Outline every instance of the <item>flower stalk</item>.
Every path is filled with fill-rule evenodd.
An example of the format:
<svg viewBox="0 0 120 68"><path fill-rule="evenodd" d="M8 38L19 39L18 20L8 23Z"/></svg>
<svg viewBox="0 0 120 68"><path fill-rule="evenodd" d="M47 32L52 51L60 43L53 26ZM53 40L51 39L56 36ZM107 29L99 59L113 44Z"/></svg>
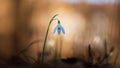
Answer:
<svg viewBox="0 0 120 68"><path fill-rule="evenodd" d="M44 56L46 45L46 43L47 39L50 26L52 22L55 18L55 17L59 15L57 14L53 16L49 23L46 34L43 47L42 58L42 63L44 63Z"/></svg>
<svg viewBox="0 0 120 68"><path fill-rule="evenodd" d="M60 49L59 58L61 58L62 52L62 43L63 41L61 36L60 38Z"/></svg>

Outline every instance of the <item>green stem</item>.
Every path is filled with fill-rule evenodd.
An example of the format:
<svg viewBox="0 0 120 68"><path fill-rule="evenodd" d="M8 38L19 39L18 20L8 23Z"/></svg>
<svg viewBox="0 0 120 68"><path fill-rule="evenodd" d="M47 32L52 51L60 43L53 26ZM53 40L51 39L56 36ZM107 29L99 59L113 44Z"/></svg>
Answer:
<svg viewBox="0 0 120 68"><path fill-rule="evenodd" d="M58 58L58 40L59 40L57 36L56 48L54 49L56 50L55 55L55 60L59 59Z"/></svg>
<svg viewBox="0 0 120 68"><path fill-rule="evenodd" d="M55 17L59 15L57 14L53 16L49 23L46 34L44 42L43 50L42 55L42 63L44 63L44 54L46 45L46 41L47 39L50 26Z"/></svg>
<svg viewBox="0 0 120 68"><path fill-rule="evenodd" d="M59 59L61 59L62 51L62 38L60 38L60 48Z"/></svg>

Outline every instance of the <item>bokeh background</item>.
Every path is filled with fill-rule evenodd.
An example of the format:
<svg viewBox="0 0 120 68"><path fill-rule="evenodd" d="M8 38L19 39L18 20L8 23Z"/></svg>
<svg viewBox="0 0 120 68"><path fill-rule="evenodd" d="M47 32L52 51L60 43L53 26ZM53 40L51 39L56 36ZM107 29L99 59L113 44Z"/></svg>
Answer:
<svg viewBox="0 0 120 68"><path fill-rule="evenodd" d="M112 47L116 48L110 57L110 63L114 62L115 57L120 51L119 52L120 46L120 19L119 21L120 15L120 7L119 0L0 0L0 10L1 8L0 15L0 63L6 63L6 61L10 59L14 55L18 54L21 51L27 47L33 42L37 40L38 42L33 43L25 52L24 50L24 54L33 58L37 60L38 56L38 53L41 53L48 24L53 15L58 14L60 15L56 18L60 18L61 23L65 30L65 34L58 35L57 33L53 34L54 27L57 25L57 21L53 21L52 25L51 25L47 41L47 46L46 50L51 54L47 56L46 57L46 61L54 58L53 56L55 52L55 47L57 43L58 45L57 40L58 38L62 38L62 47L61 58L67 58L74 57L81 58L85 60L87 59L87 48L90 43L95 49L96 49L95 54L99 53L99 55L103 55L103 40L106 39L108 44L107 46L109 50ZM21 54L19 55L23 60L27 61L25 57ZM60 44L58 47L58 54L59 52L60 48ZM120 63L120 59L118 57L118 64ZM31 63L35 62L29 59Z"/></svg>

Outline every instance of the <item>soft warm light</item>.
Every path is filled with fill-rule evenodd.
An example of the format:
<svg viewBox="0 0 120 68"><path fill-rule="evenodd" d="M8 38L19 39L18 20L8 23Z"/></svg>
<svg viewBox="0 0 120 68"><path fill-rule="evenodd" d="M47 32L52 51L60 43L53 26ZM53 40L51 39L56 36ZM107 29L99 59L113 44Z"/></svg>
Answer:
<svg viewBox="0 0 120 68"><path fill-rule="evenodd" d="M100 43L101 40L99 36L96 36L93 41L93 42L98 43Z"/></svg>
<svg viewBox="0 0 120 68"><path fill-rule="evenodd" d="M104 52L104 39L100 36L95 36L93 39L92 46L94 50L95 48L96 52L101 52L102 55Z"/></svg>
<svg viewBox="0 0 120 68"><path fill-rule="evenodd" d="M54 40L49 40L48 42L48 46L49 46L53 47L55 44Z"/></svg>

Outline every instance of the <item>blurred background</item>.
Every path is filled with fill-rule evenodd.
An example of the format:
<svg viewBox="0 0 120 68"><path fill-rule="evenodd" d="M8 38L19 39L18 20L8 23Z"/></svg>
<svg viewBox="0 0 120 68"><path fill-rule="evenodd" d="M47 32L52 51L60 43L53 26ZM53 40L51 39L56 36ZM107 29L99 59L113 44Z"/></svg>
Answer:
<svg viewBox="0 0 120 68"><path fill-rule="evenodd" d="M85 60L87 60L88 56L87 55L87 48L90 43L91 45L95 51L95 54L103 55L104 48L103 46L104 38L105 40L106 38L108 50L112 47L116 48L110 57L110 62L113 63L116 56L120 51L119 52L120 46L120 19L119 21L120 15L120 1L118 0L0 0L0 10L1 8L0 15L0 63L5 63L11 58L15 55L19 53L26 48L27 48L24 52L24 54L33 58L36 60L38 59L38 53L41 53L43 45L46 32L49 22L53 15L58 14L60 15L56 18L60 18L61 24L65 30L65 34L58 35L57 33L53 34L53 31L56 25L57 25L57 21L53 21L53 22L50 27L50 29L47 40L47 44L46 51L49 53L46 57L46 61L50 60L54 58L55 50L56 45L60 42L56 39L61 38L62 42L58 45L58 53L60 53L60 45L62 45L61 58L67 58L74 57L81 58ZM19 54L19 55L23 60L27 61L27 60L23 54ZM28 58L31 63L34 63L34 61ZM117 60L118 64L120 63L120 59Z"/></svg>

